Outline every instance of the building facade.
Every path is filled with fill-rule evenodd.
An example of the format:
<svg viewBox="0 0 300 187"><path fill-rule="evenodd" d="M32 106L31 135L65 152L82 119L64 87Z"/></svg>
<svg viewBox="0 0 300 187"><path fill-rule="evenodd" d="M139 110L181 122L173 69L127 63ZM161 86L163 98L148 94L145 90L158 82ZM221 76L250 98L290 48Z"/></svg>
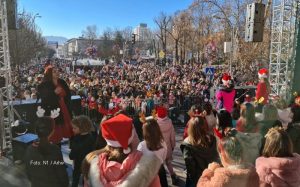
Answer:
<svg viewBox="0 0 300 187"><path fill-rule="evenodd" d="M149 28L148 29L147 24L143 23L140 24L140 25L135 28L134 29L134 34L136 34L136 41L139 42L146 42L150 40L151 40L151 32Z"/></svg>
<svg viewBox="0 0 300 187"><path fill-rule="evenodd" d="M66 57L73 57L85 55L86 49L89 47L93 46L97 48L99 46L103 44L103 40L97 39L91 40L80 37L79 38L75 38L69 39L69 40L65 42L63 49L64 55Z"/></svg>

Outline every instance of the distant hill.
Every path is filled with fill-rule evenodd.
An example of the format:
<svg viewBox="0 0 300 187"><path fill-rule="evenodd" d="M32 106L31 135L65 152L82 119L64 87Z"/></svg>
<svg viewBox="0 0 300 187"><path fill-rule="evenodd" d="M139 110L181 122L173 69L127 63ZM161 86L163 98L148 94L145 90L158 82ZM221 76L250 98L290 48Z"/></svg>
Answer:
<svg viewBox="0 0 300 187"><path fill-rule="evenodd" d="M57 42L61 45L61 44L65 43L68 39L64 37L58 36L44 36L44 37L47 41L48 43L48 41Z"/></svg>

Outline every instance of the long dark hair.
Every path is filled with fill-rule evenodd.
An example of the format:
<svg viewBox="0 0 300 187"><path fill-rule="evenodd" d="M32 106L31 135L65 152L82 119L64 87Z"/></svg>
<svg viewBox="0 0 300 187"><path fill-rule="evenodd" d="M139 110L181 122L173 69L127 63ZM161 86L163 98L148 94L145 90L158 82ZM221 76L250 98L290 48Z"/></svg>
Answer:
<svg viewBox="0 0 300 187"><path fill-rule="evenodd" d="M255 130L257 126L257 122L255 116L255 110L254 106L250 103L247 103L241 106L241 119L242 117L245 121L245 126L246 132L253 132L254 128Z"/></svg>
<svg viewBox="0 0 300 187"><path fill-rule="evenodd" d="M35 131L39 138L39 140L38 149L41 154L46 155L47 153L47 149L46 151L45 145L49 144L48 138L51 133L52 133L54 125L54 121L52 118L48 117L40 117L35 123Z"/></svg>
<svg viewBox="0 0 300 187"><path fill-rule="evenodd" d="M53 68L50 64L49 66L45 68L45 70L43 80L42 82L53 82Z"/></svg>
<svg viewBox="0 0 300 187"><path fill-rule="evenodd" d="M148 149L152 151L154 151L158 150L162 148L163 136L161 132L160 128L156 120L152 119L146 120L146 122L147 123L143 124L143 135Z"/></svg>
<svg viewBox="0 0 300 187"><path fill-rule="evenodd" d="M231 114L226 110L222 110L217 114L218 120L218 125L221 130L222 130L222 134L224 135L224 132L226 128L231 128L233 127Z"/></svg>

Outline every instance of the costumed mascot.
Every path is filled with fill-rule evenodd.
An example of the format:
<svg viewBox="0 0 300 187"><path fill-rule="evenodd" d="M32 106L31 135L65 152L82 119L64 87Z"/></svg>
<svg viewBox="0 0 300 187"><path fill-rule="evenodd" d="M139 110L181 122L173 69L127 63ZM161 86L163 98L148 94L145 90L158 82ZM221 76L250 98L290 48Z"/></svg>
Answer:
<svg viewBox="0 0 300 187"><path fill-rule="evenodd" d="M219 110L223 108L227 110L228 112L232 112L232 111L234 104L234 100L236 93L234 86L233 80L232 80L230 75L226 73L225 72L222 78L222 83L223 83L219 88L216 95L217 103L217 109L219 109Z"/></svg>
<svg viewBox="0 0 300 187"><path fill-rule="evenodd" d="M59 74L57 70L52 65L48 65L45 69L43 81L37 86L38 94L37 103L40 98L41 100L40 106L45 112L45 116L50 116L51 112L55 110L59 109L59 115L55 118L55 122L54 131L50 137L50 142L54 143L59 145L63 138L70 138L73 134L71 123L71 105L70 107L71 99L71 93L69 88L67 84L63 79L59 78Z"/></svg>
<svg viewBox="0 0 300 187"><path fill-rule="evenodd" d="M259 81L258 85L257 83L256 97L256 101L263 101L261 102L263 105L268 103L268 99L270 92L270 85L268 79L268 70L264 68L262 69L260 69L258 73Z"/></svg>

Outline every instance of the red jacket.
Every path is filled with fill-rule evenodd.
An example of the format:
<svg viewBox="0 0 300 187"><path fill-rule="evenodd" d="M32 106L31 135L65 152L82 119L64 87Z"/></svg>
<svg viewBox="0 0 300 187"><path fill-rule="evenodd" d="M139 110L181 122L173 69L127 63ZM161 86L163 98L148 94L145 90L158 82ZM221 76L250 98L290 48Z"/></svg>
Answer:
<svg viewBox="0 0 300 187"><path fill-rule="evenodd" d="M97 109L97 102L95 101L89 101L89 110L93 110Z"/></svg>

